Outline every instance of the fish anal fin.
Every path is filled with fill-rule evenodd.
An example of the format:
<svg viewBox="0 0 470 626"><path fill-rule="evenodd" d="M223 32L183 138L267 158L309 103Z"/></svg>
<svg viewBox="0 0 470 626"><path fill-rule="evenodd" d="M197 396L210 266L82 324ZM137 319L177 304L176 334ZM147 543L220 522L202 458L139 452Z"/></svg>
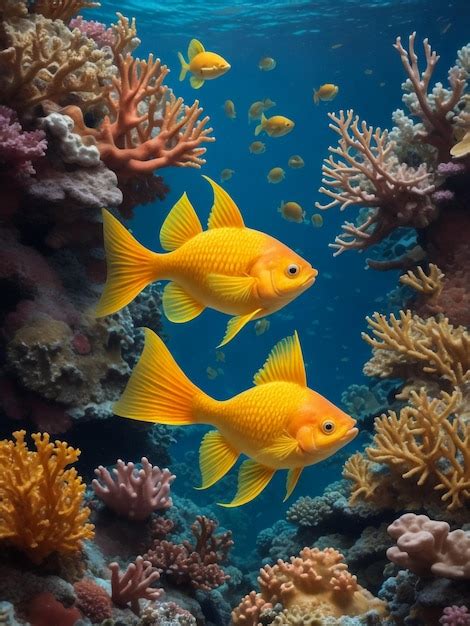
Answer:
<svg viewBox="0 0 470 626"><path fill-rule="evenodd" d="M179 285L173 282L169 282L163 290L162 303L164 313L169 320L174 323L185 323L197 317L206 307L198 302Z"/></svg>
<svg viewBox="0 0 470 626"><path fill-rule="evenodd" d="M191 86L195 89L198 89L202 87L205 81L201 78L197 77L193 75L193 76L190 77L190 82Z"/></svg>
<svg viewBox="0 0 470 626"><path fill-rule="evenodd" d="M289 470L287 475L286 486L286 494L283 501L284 502L289 498L296 486L302 472L304 468L300 467L301 468L294 468Z"/></svg>
<svg viewBox="0 0 470 626"><path fill-rule="evenodd" d="M245 226L241 213L235 203L226 191L214 181L206 176L202 176L209 182L212 187L214 195L214 203L212 207L208 222L208 229L227 227L231 227L244 228Z"/></svg>
<svg viewBox="0 0 470 626"><path fill-rule="evenodd" d="M278 460L284 460L298 448L298 443L297 439L291 436L286 433L282 435L274 441L274 443L267 447L262 450L262 453L271 455Z"/></svg>
<svg viewBox="0 0 470 626"><path fill-rule="evenodd" d="M218 431L214 430L207 433L202 440L199 452L199 462L202 479L202 486L195 489L207 489L218 481L231 469L238 459L238 453Z"/></svg>
<svg viewBox="0 0 470 626"><path fill-rule="evenodd" d="M259 308L250 313L246 315L237 316L230 319L228 323L226 332L222 341L216 348L220 348L230 342L247 323L253 319L256 315L263 310Z"/></svg>
<svg viewBox="0 0 470 626"><path fill-rule="evenodd" d="M202 232L202 226L196 213L185 192L172 208L162 226L160 233L160 241L161 245L165 250L170 251L177 249L186 242Z"/></svg>
<svg viewBox="0 0 470 626"><path fill-rule="evenodd" d="M229 503L217 503L221 506L229 508L240 506L254 499L268 484L275 473L275 469L267 467L250 459L243 462L240 468L238 480L238 488L234 499Z"/></svg>
<svg viewBox="0 0 470 626"><path fill-rule="evenodd" d="M293 336L287 337L274 346L267 359L264 365L255 375L253 380L255 385L259 385L271 382L280 381L296 383L306 388L306 378L304 362L297 332L295 332Z"/></svg>
<svg viewBox="0 0 470 626"><path fill-rule="evenodd" d="M190 62L197 54L199 54L205 52L205 49L203 45L200 41L196 39L192 39L189 44L188 47L188 57Z"/></svg>
<svg viewBox="0 0 470 626"><path fill-rule="evenodd" d="M210 274L208 277L208 283L210 287L214 292L224 294L228 299L232 299L241 302L249 300L252 294L256 279L250 276L229 276L217 274Z"/></svg>

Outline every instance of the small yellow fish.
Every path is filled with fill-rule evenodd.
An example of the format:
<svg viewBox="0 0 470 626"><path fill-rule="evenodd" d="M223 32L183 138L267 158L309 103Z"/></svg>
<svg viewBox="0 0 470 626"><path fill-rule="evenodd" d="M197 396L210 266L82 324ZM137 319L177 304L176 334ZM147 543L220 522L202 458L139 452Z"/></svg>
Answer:
<svg viewBox="0 0 470 626"><path fill-rule="evenodd" d="M259 336L265 333L270 327L270 321L265 318L262 319L257 321L254 326L256 335Z"/></svg>
<svg viewBox="0 0 470 626"><path fill-rule="evenodd" d="M236 113L235 106L233 101L229 99L225 101L224 106L224 111L226 116L230 119L236 119Z"/></svg>
<svg viewBox="0 0 470 626"><path fill-rule="evenodd" d="M213 379L217 378L218 374L217 370L209 366L208 366L206 370L207 376L210 380L215 380Z"/></svg>
<svg viewBox="0 0 470 626"><path fill-rule="evenodd" d="M122 396L113 409L116 415L136 420L178 426L203 424L215 427L202 438L199 461L202 478L201 489L209 488L226 475L242 454L250 457L240 466L237 492L231 503L218 503L226 507L240 506L256 498L268 484L277 470L288 469L285 500L291 495L304 468L328 458L355 438L358 433L355 420L318 393L307 387L306 373L300 344L297 333L279 342L273 349L263 367L254 375L254 387L224 401L215 400L201 390L188 379L175 361L162 340L151 329L145 329L145 347Z"/></svg>
<svg viewBox="0 0 470 626"><path fill-rule="evenodd" d="M291 201L286 202L282 202L278 210L281 214L284 219L298 223L302 223L304 220L305 213L301 206L297 202Z"/></svg>
<svg viewBox="0 0 470 626"><path fill-rule="evenodd" d="M261 119L262 113L277 105L276 103L269 98L267 98L262 101L255 101L250 107L248 111L248 122Z"/></svg>
<svg viewBox="0 0 470 626"><path fill-rule="evenodd" d="M267 175L267 179L269 183L276 184L284 180L285 176L285 171L280 167L274 167L269 171Z"/></svg>
<svg viewBox="0 0 470 626"><path fill-rule="evenodd" d="M216 362L224 363L226 359L225 358L225 354L223 351L217 350L215 354L215 358Z"/></svg>
<svg viewBox="0 0 470 626"><path fill-rule="evenodd" d="M259 141L255 141L250 144L249 149L250 153L255 154L261 154L265 152L266 150L266 146L263 142Z"/></svg>
<svg viewBox="0 0 470 626"><path fill-rule="evenodd" d="M313 214L311 218L312 225L317 228L321 228L322 227L324 222L323 218L320 214L316 213L317 214Z"/></svg>
<svg viewBox="0 0 470 626"><path fill-rule="evenodd" d="M319 89L314 91L313 99L315 104L317 104L321 101L330 101L334 99L339 91L339 87L333 84L324 84L319 87Z"/></svg>
<svg viewBox="0 0 470 626"><path fill-rule="evenodd" d="M184 58L181 52L177 52L181 65L179 80L183 81L188 71L192 74L190 79L190 83L193 88L198 89L203 85L206 80L211 80L223 75L231 68L230 64L221 56L213 52L206 51L201 43L196 39L192 39L188 47L188 52L189 64Z"/></svg>
<svg viewBox="0 0 470 626"><path fill-rule="evenodd" d="M258 66L261 71L271 71L275 69L277 64L275 60L273 58L269 57L264 57L259 60Z"/></svg>
<svg viewBox="0 0 470 626"><path fill-rule="evenodd" d="M261 115L261 122L255 129L255 135L257 136L264 131L271 137L280 137L285 135L292 131L295 125L293 121L286 117L281 115L276 115L269 118L265 117L264 112Z"/></svg>
<svg viewBox="0 0 470 626"><path fill-rule="evenodd" d="M225 182L231 179L235 171L231 169L226 168L222 170L220 174L220 178L221 182Z"/></svg>
<svg viewBox="0 0 470 626"><path fill-rule="evenodd" d="M301 156L297 155L294 155L289 158L288 162L288 166L293 169L299 169L304 167L304 161Z"/></svg>
<svg viewBox="0 0 470 626"><path fill-rule="evenodd" d="M161 245L168 253L158 254L142 246L112 214L103 209L104 236L107 264L107 281L96 311L98 317L113 314L129 303L149 284L155 281L168 280L162 296L163 311L169 320L176 323L184 323L196 318L207 307L233 316L228 324L226 333L219 347L229 342L249 321L262 318L284 307L312 285L318 273L307 261L279 241L262 232L247 228L236 204L221 186L204 176L213 189L214 199L207 230L203 231L198 217L186 194L176 203L164 222L160 234Z"/></svg>
<svg viewBox="0 0 470 626"><path fill-rule="evenodd" d="M263 110L266 111L276 106L276 102L273 101L269 98L265 98L263 101Z"/></svg>

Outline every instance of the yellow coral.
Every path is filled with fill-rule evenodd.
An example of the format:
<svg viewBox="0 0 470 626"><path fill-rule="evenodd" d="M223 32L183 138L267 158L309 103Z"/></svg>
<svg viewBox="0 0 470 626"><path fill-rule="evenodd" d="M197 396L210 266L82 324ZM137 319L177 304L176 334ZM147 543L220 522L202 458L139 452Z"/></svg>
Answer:
<svg viewBox="0 0 470 626"><path fill-rule="evenodd" d="M34 12L43 14L46 17L53 20L60 19L67 22L84 8L92 8L99 7L100 3L88 0L34 0L31 8Z"/></svg>
<svg viewBox="0 0 470 626"><path fill-rule="evenodd" d="M371 464L359 451L350 457L346 462L343 469L343 477L353 482L350 501L353 504L356 500L361 499L368 501L374 499L375 494L381 483L381 478L375 475L371 470Z"/></svg>
<svg viewBox="0 0 470 626"><path fill-rule="evenodd" d="M83 497L86 487L74 468L64 469L79 458L80 450L75 449L60 441L50 442L49 434L32 434L37 451L30 451L24 441L26 432L23 430L12 433L15 441L6 440L0 441L0 540L13 545L27 554L33 562L40 563L51 553L68 554L78 552L84 539L90 539L94 536L93 525L88 523L90 509L83 506Z"/></svg>
<svg viewBox="0 0 470 626"><path fill-rule="evenodd" d="M417 267L415 271L410 270L399 278L401 283L412 288L421 294L432 299L436 299L442 291L443 287L443 280L445 276L437 266L431 263L429 266L429 274L425 273L421 266Z"/></svg>

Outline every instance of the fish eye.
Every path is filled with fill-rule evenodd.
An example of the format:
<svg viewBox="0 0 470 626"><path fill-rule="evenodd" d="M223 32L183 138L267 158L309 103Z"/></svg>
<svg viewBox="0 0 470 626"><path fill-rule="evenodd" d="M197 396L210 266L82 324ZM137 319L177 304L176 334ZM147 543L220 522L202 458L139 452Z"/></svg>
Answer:
<svg viewBox="0 0 470 626"><path fill-rule="evenodd" d="M328 435L333 433L336 427L334 422L330 420L325 420L322 424L321 428L324 433Z"/></svg>
<svg viewBox="0 0 470 626"><path fill-rule="evenodd" d="M295 264L291 264L287 266L286 273L288 277L292 277L296 276L300 272L300 268L299 265Z"/></svg>

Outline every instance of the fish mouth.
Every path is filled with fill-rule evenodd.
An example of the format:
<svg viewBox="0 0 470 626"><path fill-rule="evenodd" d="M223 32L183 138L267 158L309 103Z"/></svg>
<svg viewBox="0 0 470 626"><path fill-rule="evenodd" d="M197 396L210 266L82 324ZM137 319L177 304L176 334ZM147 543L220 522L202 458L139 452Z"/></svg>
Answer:
<svg viewBox="0 0 470 626"><path fill-rule="evenodd" d="M318 271L312 268L312 272L311 273L305 280L302 284L301 287L303 288L307 288L311 286L315 281L318 274Z"/></svg>
<svg viewBox="0 0 470 626"><path fill-rule="evenodd" d="M359 432L358 428L354 426L354 427L350 428L343 436L341 439L342 444L343 443L347 443L351 441L356 437Z"/></svg>

